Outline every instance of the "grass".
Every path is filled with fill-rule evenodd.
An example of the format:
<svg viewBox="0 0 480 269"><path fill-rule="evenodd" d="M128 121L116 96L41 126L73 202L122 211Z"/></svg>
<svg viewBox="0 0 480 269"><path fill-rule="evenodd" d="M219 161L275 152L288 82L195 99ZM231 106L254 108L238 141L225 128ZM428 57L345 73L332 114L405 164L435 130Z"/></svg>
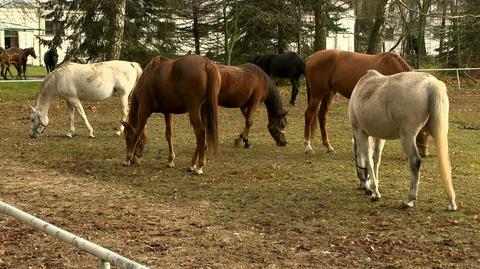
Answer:
<svg viewBox="0 0 480 269"><path fill-rule="evenodd" d="M480 210L480 168L478 133L480 124L478 103L480 94L474 91L450 92L451 107L449 140L454 182L459 210L455 213L443 211L447 204L446 195L440 183L434 144L429 142L431 157L423 159L418 203L412 210L401 209L400 204L407 194L409 177L406 160L398 141L387 141L380 170L380 189L382 201L375 203L358 190L351 148L351 133L347 117L347 99L338 96L329 115L328 128L331 141L337 152L326 155L318 134L313 143L316 153L310 157L303 154L303 115L306 104L305 89L301 90L296 107L289 109L287 131L288 147L282 148L276 147L266 128L266 112L263 106L257 110L250 135L251 149L235 148L232 143L243 127L244 121L238 109L221 109L219 123L221 146L221 155L214 160L209 157L204 176L194 176L186 172L195 144L192 130L185 115L176 116L174 128L176 155L176 169L167 168L163 116L155 115L150 118L147 129L149 140L146 154L140 166L125 167L121 165L125 155L124 139L113 136L113 128L117 126L120 114L118 99L113 98L101 103L84 103L84 108L95 131L96 139L87 138L88 130L77 115L77 136L72 139L64 138L69 126L64 101L55 99L49 113L50 123L42 137L33 141L27 135L29 129L28 106L34 103L39 83L19 84L1 83L0 88L2 126L0 133L2 144L1 159L21 162L33 167L41 167L90 179L108 186L124 186L135 189L153 201L176 207L190 206L196 208L208 203L208 213L205 220L212 225L220 225L236 231L258 231L258 240L265 248L240 248L233 254L240 259L247 257L261 267L267 267L269 259L280 260L285 267L415 267L476 267L480 259ZM283 256L274 252L286 248L295 252L295 256ZM289 99L289 89L283 88L281 92L285 104ZM246 242L237 241L238 247Z"/></svg>
<svg viewBox="0 0 480 269"><path fill-rule="evenodd" d="M44 66L37 66L27 65L26 70L26 74L27 78L36 77L34 78L45 77L47 74L47 72ZM12 66L10 69L15 80L17 73L16 68ZM7 78L11 79L10 77Z"/></svg>

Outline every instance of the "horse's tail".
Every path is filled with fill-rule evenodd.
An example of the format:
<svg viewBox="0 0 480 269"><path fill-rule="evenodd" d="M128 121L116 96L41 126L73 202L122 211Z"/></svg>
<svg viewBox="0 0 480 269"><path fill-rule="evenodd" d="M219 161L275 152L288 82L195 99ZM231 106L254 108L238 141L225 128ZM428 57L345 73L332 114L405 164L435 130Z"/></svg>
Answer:
<svg viewBox="0 0 480 269"><path fill-rule="evenodd" d="M450 203L450 210L456 210L455 199L455 194L452 183L450 161L449 163L448 144L448 125L449 103L447 93L446 94L447 89L444 83L435 79L433 79L429 87L430 89L429 112L429 119L426 126L435 141L437 149L437 155L442 182L446 190Z"/></svg>
<svg viewBox="0 0 480 269"><path fill-rule="evenodd" d="M206 114L206 119L204 124L206 124L207 138L208 147L214 155L217 155L219 142L218 135L218 124L217 120L218 100L218 96L221 85L221 79L220 74L217 68L210 60L206 59L206 63L205 68L207 75L207 96L206 101L202 110L204 110Z"/></svg>

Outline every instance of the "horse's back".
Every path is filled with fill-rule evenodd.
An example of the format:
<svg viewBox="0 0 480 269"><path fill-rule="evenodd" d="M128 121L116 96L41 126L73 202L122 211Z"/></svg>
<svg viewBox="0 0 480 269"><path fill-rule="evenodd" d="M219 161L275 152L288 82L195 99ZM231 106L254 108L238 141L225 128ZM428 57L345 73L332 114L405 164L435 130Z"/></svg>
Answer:
<svg viewBox="0 0 480 269"><path fill-rule="evenodd" d="M349 117L356 122L369 135L385 139L395 139L400 137L402 133L414 133L424 126L429 117L429 99L431 95L431 89L435 90L438 80L429 74L416 72L408 72L385 76L374 70L369 70L367 74L360 79L352 94L349 105Z"/></svg>
<svg viewBox="0 0 480 269"><path fill-rule="evenodd" d="M405 71L410 71L411 69L405 61L398 55L391 53L385 53L372 55L354 52L344 51L336 49L330 49L317 52L308 58L307 65L307 76L312 78L318 86L327 89L332 89L339 92L344 96L349 98L352 91L359 79L370 69L376 70L382 74L389 75Z"/></svg>
<svg viewBox="0 0 480 269"><path fill-rule="evenodd" d="M197 55L187 55L177 59L152 63L144 69L143 73L134 91L134 98L140 99L144 96L149 96L152 108L154 112L181 114L187 112L187 107L191 107L191 103L202 102L205 100L208 86L212 81L209 77L207 70L208 59ZM215 78L220 82L220 75L216 67L214 67Z"/></svg>
<svg viewBox="0 0 480 269"><path fill-rule="evenodd" d="M265 73L260 67L250 63L246 63L238 66L233 66L217 65L221 76L221 86L219 96L219 105L230 108L244 107L252 98L258 98L260 102L265 99L268 90L265 82L263 78Z"/></svg>

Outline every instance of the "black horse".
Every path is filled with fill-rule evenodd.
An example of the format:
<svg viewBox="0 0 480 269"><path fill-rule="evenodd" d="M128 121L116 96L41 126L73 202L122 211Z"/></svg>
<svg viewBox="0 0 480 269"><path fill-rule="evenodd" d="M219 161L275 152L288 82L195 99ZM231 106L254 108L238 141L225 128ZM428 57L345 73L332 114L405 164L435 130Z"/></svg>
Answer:
<svg viewBox="0 0 480 269"><path fill-rule="evenodd" d="M292 93L291 97L290 104L294 105L296 97L298 93L298 81L300 76L305 73L305 62L294 52L290 52L283 54L270 54L260 55L254 58L252 62L262 68L268 75L277 77L282 78L288 78L292 86Z"/></svg>
<svg viewBox="0 0 480 269"><path fill-rule="evenodd" d="M57 65L58 59L57 49L55 48L50 48L44 55L44 60L45 66L47 70L47 74L53 71Z"/></svg>

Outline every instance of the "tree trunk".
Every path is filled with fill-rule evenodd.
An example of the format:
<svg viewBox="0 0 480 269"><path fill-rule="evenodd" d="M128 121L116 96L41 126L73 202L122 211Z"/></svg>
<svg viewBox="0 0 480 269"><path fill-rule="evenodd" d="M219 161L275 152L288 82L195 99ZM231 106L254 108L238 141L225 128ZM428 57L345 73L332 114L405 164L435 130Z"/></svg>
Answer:
<svg viewBox="0 0 480 269"><path fill-rule="evenodd" d="M327 14L324 9L326 8L326 6L324 0L319 0L316 4L314 8L315 30L314 47L314 51L326 50L326 44L327 32L326 27L327 17L326 19Z"/></svg>
<svg viewBox="0 0 480 269"><path fill-rule="evenodd" d="M223 0L222 2L222 6L223 24L224 44L224 64L229 65L228 60L228 41L229 35L228 30L227 11L227 0Z"/></svg>
<svg viewBox="0 0 480 269"><path fill-rule="evenodd" d="M108 60L113 60L120 59L122 47L124 30L125 10L126 4L126 0L115 0L115 10L112 14L112 21L111 25L113 29L112 30L112 37L110 43L110 50L109 55L107 55Z"/></svg>
<svg viewBox="0 0 480 269"><path fill-rule="evenodd" d="M443 5L442 10L441 29L440 39L439 44L439 54L442 58L443 57L444 46L446 31L445 33L446 25L446 19L447 5L448 4L443 2L442 5Z"/></svg>
<svg viewBox="0 0 480 269"><path fill-rule="evenodd" d="M383 34L382 33L383 27L385 20L385 10L388 0L381 0L378 4L375 17L375 21L373 25L372 29L370 33L368 45L367 50L367 54L374 54L380 52L382 47L382 39Z"/></svg>
<svg viewBox="0 0 480 269"><path fill-rule="evenodd" d="M298 0L298 15L297 13L298 18L297 20L298 28L296 37L297 49L297 54L300 55L302 54L301 42L302 36L302 5L300 0Z"/></svg>
<svg viewBox="0 0 480 269"><path fill-rule="evenodd" d="M199 17L199 5L198 0L192 0L192 7L193 23L192 30L194 38L195 54L200 55L200 37L198 21Z"/></svg>

